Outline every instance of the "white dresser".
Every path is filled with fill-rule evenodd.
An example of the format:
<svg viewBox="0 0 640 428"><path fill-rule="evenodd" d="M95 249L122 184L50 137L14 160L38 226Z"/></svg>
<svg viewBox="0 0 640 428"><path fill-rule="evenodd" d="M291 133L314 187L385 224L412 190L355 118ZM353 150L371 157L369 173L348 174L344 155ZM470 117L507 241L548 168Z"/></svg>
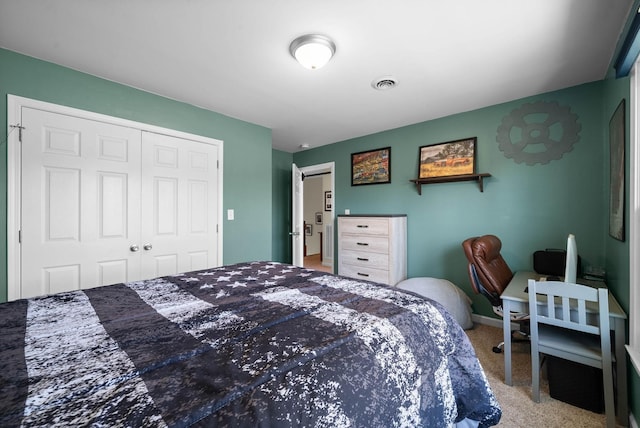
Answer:
<svg viewBox="0 0 640 428"><path fill-rule="evenodd" d="M407 278L407 264L406 260L407 246L407 215L338 215L338 274L349 277L374 281L390 285L394 285Z"/></svg>

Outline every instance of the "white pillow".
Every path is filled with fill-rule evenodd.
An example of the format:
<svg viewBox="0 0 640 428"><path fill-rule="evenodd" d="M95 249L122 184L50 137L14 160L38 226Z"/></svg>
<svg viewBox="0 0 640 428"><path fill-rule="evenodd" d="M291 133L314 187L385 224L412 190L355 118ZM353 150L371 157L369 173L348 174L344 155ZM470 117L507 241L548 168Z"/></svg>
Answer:
<svg viewBox="0 0 640 428"><path fill-rule="evenodd" d="M401 289L410 291L432 299L436 301L446 308L464 329L468 329L473 327L473 323L471 317L471 299L458 287L449 281L444 279L424 277L415 277L399 282L396 286Z"/></svg>

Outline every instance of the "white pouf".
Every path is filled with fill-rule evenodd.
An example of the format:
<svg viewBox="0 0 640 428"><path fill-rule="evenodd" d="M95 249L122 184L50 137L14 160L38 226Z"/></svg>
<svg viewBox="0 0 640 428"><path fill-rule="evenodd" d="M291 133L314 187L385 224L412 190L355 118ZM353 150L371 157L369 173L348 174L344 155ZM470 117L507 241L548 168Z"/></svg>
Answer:
<svg viewBox="0 0 640 428"><path fill-rule="evenodd" d="M449 281L444 279L424 277L415 277L399 282L396 286L401 289L410 291L432 299L436 301L446 308L464 329L468 329L473 327L473 323L471 317L471 299L458 287Z"/></svg>

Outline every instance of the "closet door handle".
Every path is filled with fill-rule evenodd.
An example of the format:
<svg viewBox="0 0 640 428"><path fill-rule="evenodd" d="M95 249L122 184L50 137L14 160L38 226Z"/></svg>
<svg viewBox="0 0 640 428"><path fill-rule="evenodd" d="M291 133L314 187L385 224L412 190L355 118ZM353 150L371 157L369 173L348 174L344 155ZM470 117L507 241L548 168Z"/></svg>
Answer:
<svg viewBox="0 0 640 428"><path fill-rule="evenodd" d="M144 250L148 250L147 251L152 249L152 245L148 243L143 246Z"/></svg>
<svg viewBox="0 0 640 428"><path fill-rule="evenodd" d="M131 252L135 252L139 251L139 247L136 245L132 245L131 244L130 249Z"/></svg>

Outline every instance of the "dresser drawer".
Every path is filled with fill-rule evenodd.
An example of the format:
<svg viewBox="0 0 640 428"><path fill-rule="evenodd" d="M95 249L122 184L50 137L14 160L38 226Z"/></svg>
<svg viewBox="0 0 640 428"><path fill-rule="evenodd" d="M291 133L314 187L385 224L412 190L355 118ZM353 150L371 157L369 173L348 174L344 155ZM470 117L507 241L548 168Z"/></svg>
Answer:
<svg viewBox="0 0 640 428"><path fill-rule="evenodd" d="M389 222L388 218L362 217L358 217L356 218L339 218L339 230L341 234L351 234L382 235L389 236Z"/></svg>
<svg viewBox="0 0 640 428"><path fill-rule="evenodd" d="M346 276L351 278L367 280L381 283L385 284L389 284L389 272L385 270L376 269L368 267L357 266L349 265L341 265L341 270L340 275Z"/></svg>
<svg viewBox="0 0 640 428"><path fill-rule="evenodd" d="M341 238L341 248L345 250L361 251L368 252L373 252L387 254L389 253L389 238L382 236L361 235L359 236L353 235L343 235Z"/></svg>
<svg viewBox="0 0 640 428"><path fill-rule="evenodd" d="M360 216L338 215L338 274L349 277L369 280L390 285L394 285L406 278L406 243L407 219L405 215L364 215Z"/></svg>
<svg viewBox="0 0 640 428"><path fill-rule="evenodd" d="M343 264L372 267L377 269L388 270L389 266L389 259L387 254L362 252L360 251L343 250L340 257Z"/></svg>

